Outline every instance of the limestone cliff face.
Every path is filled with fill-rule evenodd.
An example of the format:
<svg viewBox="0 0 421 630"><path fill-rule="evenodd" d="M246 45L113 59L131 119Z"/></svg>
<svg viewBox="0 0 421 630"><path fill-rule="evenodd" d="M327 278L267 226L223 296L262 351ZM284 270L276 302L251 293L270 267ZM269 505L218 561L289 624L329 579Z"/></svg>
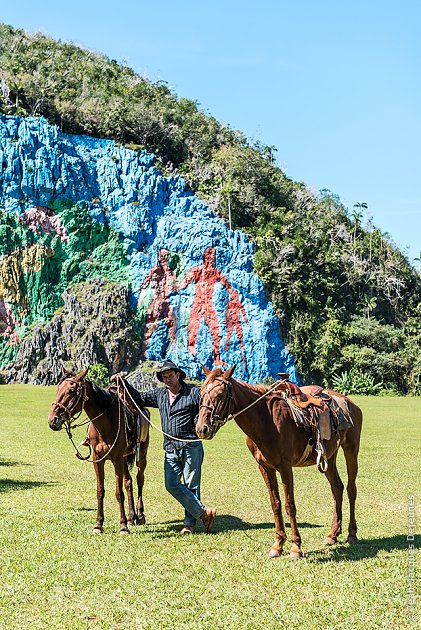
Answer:
<svg viewBox="0 0 421 630"><path fill-rule="evenodd" d="M91 364L102 363L108 366L112 373L130 369L140 362L140 349L136 333L136 321L135 314L130 304L130 291L116 283L98 280L87 284L72 285L62 296L64 304L48 323L35 325L28 335L17 346L17 351L12 363L2 369L1 375L4 382L16 382L46 384L55 383L61 378L63 366L72 369L81 369Z"/></svg>
<svg viewBox="0 0 421 630"><path fill-rule="evenodd" d="M8 380L32 381L39 370L43 380L55 380L58 373L53 361L73 354L74 345L80 349L79 359L88 362L105 362L112 370L135 367L141 358L156 360L169 358L182 365L192 377L201 377L200 362L208 366L237 364L236 376L253 383L286 370L297 381L293 359L281 341L278 322L260 280L253 272L253 246L242 232L232 231L189 191L181 177L164 177L154 165L154 157L144 152L136 153L109 141L62 134L43 119L0 116L0 207L5 211L0 214L0 364L6 371ZM74 318L82 308L85 318L108 323L80 330L76 325L70 333L61 317ZM106 286L100 280L116 283L127 297L113 306L107 303ZM113 347L109 331L123 330L126 325L131 332L120 336L123 345ZM86 302L75 300L72 286L88 286ZM101 287L100 294L93 293L95 286ZM54 313L64 305L63 313Z"/></svg>

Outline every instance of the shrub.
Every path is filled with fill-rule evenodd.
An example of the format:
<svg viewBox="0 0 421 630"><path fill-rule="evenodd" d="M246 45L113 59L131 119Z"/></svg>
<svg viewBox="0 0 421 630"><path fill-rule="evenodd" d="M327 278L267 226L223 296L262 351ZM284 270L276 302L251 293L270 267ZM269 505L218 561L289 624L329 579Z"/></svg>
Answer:
<svg viewBox="0 0 421 630"><path fill-rule="evenodd" d="M383 383L375 383L373 376L360 371L360 370L353 368L351 370L343 372L339 375L334 375L333 380L333 388L344 395L379 395L379 394L383 387Z"/></svg>
<svg viewBox="0 0 421 630"><path fill-rule="evenodd" d="M89 378L99 385L101 387L107 387L109 384L109 376L107 367L105 365L98 363L99 364L94 364L89 367Z"/></svg>

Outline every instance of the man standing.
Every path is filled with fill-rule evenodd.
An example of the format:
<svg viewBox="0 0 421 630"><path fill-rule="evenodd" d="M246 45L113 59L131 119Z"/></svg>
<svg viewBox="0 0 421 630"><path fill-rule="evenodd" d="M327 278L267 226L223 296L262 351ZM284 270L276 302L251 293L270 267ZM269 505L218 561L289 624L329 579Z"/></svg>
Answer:
<svg viewBox="0 0 421 630"><path fill-rule="evenodd" d="M164 462L165 486L168 492L184 507L185 513L182 534L192 534L197 520L201 519L207 534L211 529L217 511L213 508L207 508L200 500L201 469L204 453L202 442L198 439L195 429L199 407L199 388L184 382L186 376L185 372L171 361L166 360L159 367L156 373L157 379L164 384L164 388L157 388L149 392L139 392L126 382L126 386L136 403L145 406L159 409L164 437L164 445L165 457Z"/></svg>

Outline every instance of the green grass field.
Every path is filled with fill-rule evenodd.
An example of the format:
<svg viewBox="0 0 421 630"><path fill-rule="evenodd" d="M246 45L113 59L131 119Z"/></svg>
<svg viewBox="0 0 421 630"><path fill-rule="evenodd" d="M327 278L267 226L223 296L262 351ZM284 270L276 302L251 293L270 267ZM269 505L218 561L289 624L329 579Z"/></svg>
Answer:
<svg viewBox="0 0 421 630"><path fill-rule="evenodd" d="M0 628L120 629L133 628L255 629L306 628L421 628L408 588L415 585L408 538L408 501L413 495L418 509L421 501L419 480L421 398L354 398L364 411L357 508L360 544L349 548L344 542L325 548L323 541L330 525L332 505L328 481L314 468L295 470L296 502L305 558L291 561L288 543L284 557L272 560L267 556L274 537L272 515L265 487L240 430L232 420L212 442L206 443L202 488L203 501L219 509L213 533L180 538L181 508L164 490L162 436L152 429L144 496L147 525L131 529L131 536L120 537L112 465L106 464L105 532L101 537L91 534L96 512L96 487L92 464L78 461L65 432L55 433L48 428L47 417L56 389L17 385L0 387ZM348 502L344 503L345 541L348 522ZM346 485L343 455L339 455L340 472Z"/></svg>

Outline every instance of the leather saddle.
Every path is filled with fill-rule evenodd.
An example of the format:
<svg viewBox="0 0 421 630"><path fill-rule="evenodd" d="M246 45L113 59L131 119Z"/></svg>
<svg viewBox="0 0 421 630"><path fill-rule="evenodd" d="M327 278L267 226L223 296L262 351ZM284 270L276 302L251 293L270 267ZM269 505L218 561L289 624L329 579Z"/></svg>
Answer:
<svg viewBox="0 0 421 630"><path fill-rule="evenodd" d="M309 385L300 387L288 380L289 375L285 373L280 374L282 380L279 388L284 391L292 400L292 402L302 409L306 409L311 405L318 408L324 407L326 402L330 400L330 396L324 393L323 387L316 385Z"/></svg>

